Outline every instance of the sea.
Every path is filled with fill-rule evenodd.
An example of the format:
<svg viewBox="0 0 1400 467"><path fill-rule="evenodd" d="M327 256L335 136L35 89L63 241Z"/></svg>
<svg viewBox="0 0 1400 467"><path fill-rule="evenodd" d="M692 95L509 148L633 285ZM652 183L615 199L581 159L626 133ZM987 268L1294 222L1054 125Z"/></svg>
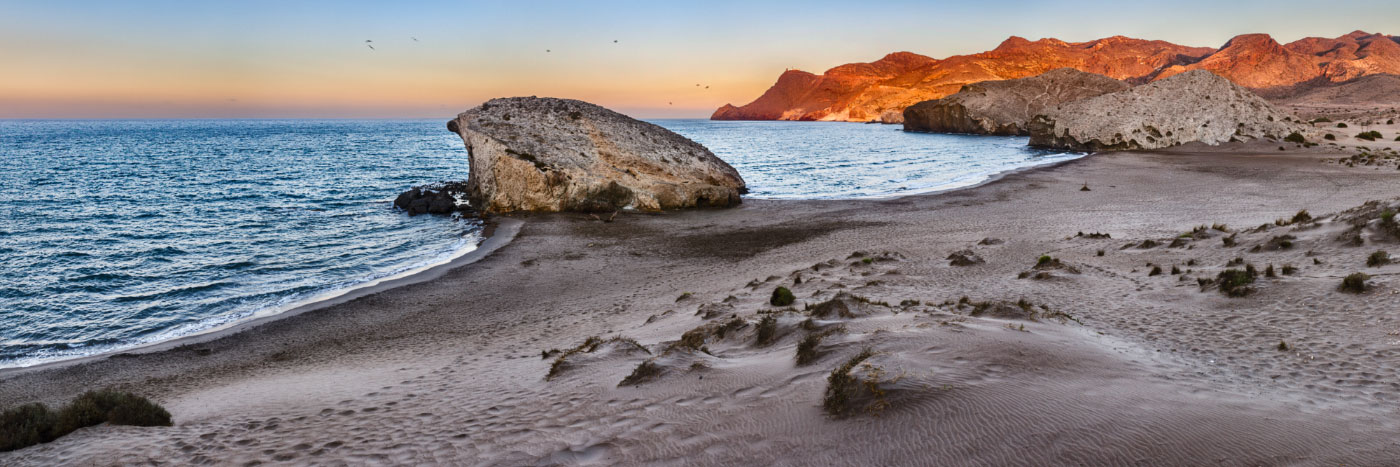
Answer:
<svg viewBox="0 0 1400 467"><path fill-rule="evenodd" d="M476 248L482 240L482 222L472 218L405 214L392 206L394 196L413 185L468 178L469 164L461 139L445 130L445 118L418 120L0 120L0 360L0 368L21 367L134 347L227 327L450 261ZM739 171L750 187L749 198L794 199L884 198L970 186L1006 171L1069 160L1082 155L1027 148L1026 138L904 133L897 126L824 122L727 122L694 119L651 121L707 146Z"/></svg>

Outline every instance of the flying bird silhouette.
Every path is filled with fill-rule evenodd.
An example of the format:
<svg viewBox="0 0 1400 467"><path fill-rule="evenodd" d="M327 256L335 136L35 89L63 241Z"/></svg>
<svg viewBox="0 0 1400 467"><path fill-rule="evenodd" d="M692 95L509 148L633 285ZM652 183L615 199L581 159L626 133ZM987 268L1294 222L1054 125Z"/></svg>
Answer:
<svg viewBox="0 0 1400 467"><path fill-rule="evenodd" d="M415 42L419 42L419 41L416 37L412 37L411 35L411 39Z"/></svg>
<svg viewBox="0 0 1400 467"><path fill-rule="evenodd" d="M613 40L613 43L618 43L618 40Z"/></svg>
<svg viewBox="0 0 1400 467"><path fill-rule="evenodd" d="M365 44L372 50L375 50L373 46L371 45L372 41L373 40L364 40Z"/></svg>

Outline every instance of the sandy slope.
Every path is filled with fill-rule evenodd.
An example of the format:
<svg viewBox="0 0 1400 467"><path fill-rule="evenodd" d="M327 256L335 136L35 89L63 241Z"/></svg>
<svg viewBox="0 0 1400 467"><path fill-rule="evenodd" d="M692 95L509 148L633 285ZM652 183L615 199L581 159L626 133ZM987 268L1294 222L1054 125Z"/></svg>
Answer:
<svg viewBox="0 0 1400 467"><path fill-rule="evenodd" d="M1126 465L1387 465L1400 459L1400 293L1400 264L1367 269L1364 257L1379 247L1400 253L1400 243L1365 232L1361 248L1340 241L1351 217L1323 217L1372 200L1400 197L1400 171L1322 162L1323 154L1237 146L1226 150L1100 155L956 192L877 201L749 201L739 209L622 216L612 224L572 215L530 216L515 240L479 262L431 280L265 324L238 334L173 350L0 376L0 403L64 400L86 387L111 384L149 394L169 407L179 423L173 428L95 427L52 443L0 455L2 465L148 463L519 464ZM859 374L880 368L886 406L869 414L867 398L849 418L829 418L821 408L828 372L867 346L877 352ZM1296 264L1298 274L1259 280L1249 298L1231 298L1197 285L1238 256L1257 266ZM836 331L823 341L821 358L806 366L794 365L794 349L805 334L803 305L825 302L843 291L887 304L852 302L849 316L827 315L809 326ZM1076 319L972 316L956 303L963 295L974 301L1026 301ZM799 311L778 314L778 338L766 347L756 344L757 314L777 284L793 288ZM552 380L542 350L570 348L594 335L633 337L645 350L614 342L576 354ZM736 314L744 324L704 340L705 350L667 349L689 329L729 322ZM1224 232L1209 231L1173 249L1166 244L1193 226L1228 223L1238 246L1224 247ZM1341 276L1363 270L1373 275L1373 291L1357 296L1336 291ZM1079 271L1051 270L1051 279L1018 279L1044 253ZM664 374L637 386L617 387L640 363L653 357ZM1306 208L1321 222L1248 231ZM950 267L946 255L966 248L987 262L975 266ZM1294 235L1291 249L1249 251L1281 235ZM1149 277L1149 263L1184 270ZM1111 233L1111 240L1075 237L1080 231ZM1147 238L1164 245L1137 248ZM988 236L1005 243L979 245Z"/></svg>

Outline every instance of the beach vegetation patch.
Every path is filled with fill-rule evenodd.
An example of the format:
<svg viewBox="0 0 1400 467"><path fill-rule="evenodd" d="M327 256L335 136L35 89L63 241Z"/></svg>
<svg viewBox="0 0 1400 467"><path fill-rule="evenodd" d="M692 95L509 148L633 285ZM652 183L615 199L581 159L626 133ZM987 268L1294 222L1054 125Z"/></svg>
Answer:
<svg viewBox="0 0 1400 467"><path fill-rule="evenodd" d="M1297 132L1293 132L1288 135L1284 139L1286 142L1297 143L1301 144L1306 142L1305 137L1301 134Z"/></svg>
<svg viewBox="0 0 1400 467"><path fill-rule="evenodd" d="M795 296L788 288L779 286L774 290L770 299L770 304L774 306L787 306L792 305L795 301Z"/></svg>
<svg viewBox="0 0 1400 467"><path fill-rule="evenodd" d="M1366 131L1368 132L1363 132L1357 135L1356 138L1368 141L1374 141L1377 139L1383 139L1384 137L1380 132L1376 131Z"/></svg>
<svg viewBox="0 0 1400 467"><path fill-rule="evenodd" d="M1230 297L1243 297L1248 295L1255 290L1248 286L1256 281L1257 274L1252 265L1243 270L1235 269L1228 269L1219 273L1215 281L1220 291L1224 294Z"/></svg>
<svg viewBox="0 0 1400 467"><path fill-rule="evenodd" d="M813 362L818 359L821 355L819 348L821 343L824 338L841 330L841 328L833 328L819 332L811 332L800 341L796 349L795 357L797 366L804 366Z"/></svg>
<svg viewBox="0 0 1400 467"><path fill-rule="evenodd" d="M1358 272L1346 276L1339 287L1339 290L1350 293L1364 293L1369 287L1366 281L1370 279L1368 275Z"/></svg>
<svg viewBox="0 0 1400 467"><path fill-rule="evenodd" d="M0 412L0 452L14 450L37 444L49 442L79 429L106 423L114 425L145 426L172 426L171 414L164 408L148 399L130 393L108 389L84 392L56 413L44 405L36 403L26 404Z"/></svg>
<svg viewBox="0 0 1400 467"><path fill-rule="evenodd" d="M1366 263L1368 267L1377 267L1386 265L1393 262L1387 251L1380 250L1371 254L1368 258Z"/></svg>
<svg viewBox="0 0 1400 467"><path fill-rule="evenodd" d="M1334 135L1329 133L1324 135L1324 139L1331 141L1336 139Z"/></svg>
<svg viewBox="0 0 1400 467"><path fill-rule="evenodd" d="M632 373L627 376L619 383L618 387L629 386L635 386L646 382L652 380L661 375L662 371L661 367L653 362L652 359L648 359L637 366ZM693 365L691 369L696 369ZM694 362L698 364L701 362Z"/></svg>
<svg viewBox="0 0 1400 467"><path fill-rule="evenodd" d="M855 367L875 354L873 350L867 347L857 354L846 360L843 364L832 370L828 377L828 383L823 401L823 409L829 414L836 417L851 412L853 399L858 398L860 391L867 389L862 380L850 374ZM882 392L877 396L883 396Z"/></svg>
<svg viewBox="0 0 1400 467"><path fill-rule="evenodd" d="M777 318L770 314L760 319L757 328L757 345L764 346L771 344L776 336L777 326Z"/></svg>

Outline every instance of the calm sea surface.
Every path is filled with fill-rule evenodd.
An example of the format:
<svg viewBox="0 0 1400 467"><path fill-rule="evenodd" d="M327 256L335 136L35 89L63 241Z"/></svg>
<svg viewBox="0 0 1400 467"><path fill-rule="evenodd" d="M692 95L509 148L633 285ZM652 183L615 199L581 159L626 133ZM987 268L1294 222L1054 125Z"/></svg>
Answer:
<svg viewBox="0 0 1400 467"><path fill-rule="evenodd" d="M0 367L22 366L134 346L214 329L388 277L440 263L475 248L481 239L477 220L401 214L390 201L409 186L440 180L465 180L470 169L460 139L445 131L444 119L408 121L268 120L0 121ZM698 141L735 166L751 187L750 197L794 199L893 196L975 184L998 172L1079 157L1025 149L1025 138L905 134L893 126L829 123L662 120L654 122Z"/></svg>

